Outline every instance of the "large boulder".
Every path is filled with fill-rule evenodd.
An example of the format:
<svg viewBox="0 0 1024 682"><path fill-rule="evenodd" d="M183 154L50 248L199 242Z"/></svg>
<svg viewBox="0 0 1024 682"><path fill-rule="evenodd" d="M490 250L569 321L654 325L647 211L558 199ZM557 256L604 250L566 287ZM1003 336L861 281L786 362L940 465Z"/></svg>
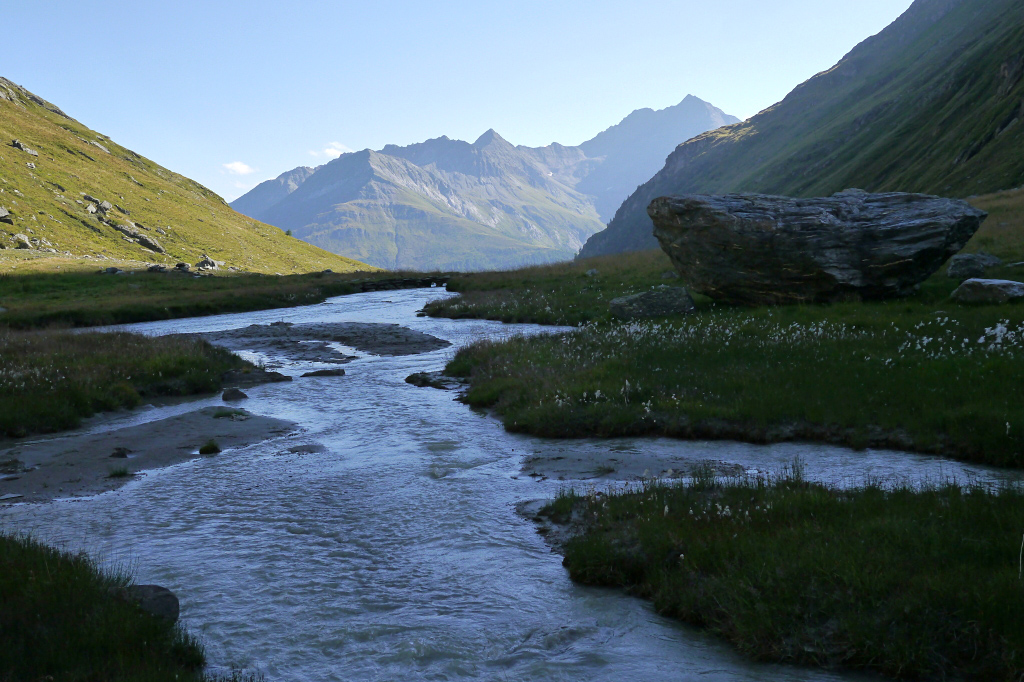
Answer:
<svg viewBox="0 0 1024 682"><path fill-rule="evenodd" d="M689 288L717 300L750 305L886 298L906 295L966 244L988 214L958 200L906 193L869 194L860 190L848 190L825 198L793 198L753 194L668 196L655 199L647 209L655 225L654 234Z"/></svg>
<svg viewBox="0 0 1024 682"><path fill-rule="evenodd" d="M10 213L9 210L3 207L0 207L0 221L9 224L13 224L13 218Z"/></svg>
<svg viewBox="0 0 1024 682"><path fill-rule="evenodd" d="M627 320L695 313L695 305L688 291L684 288L662 285L651 290L637 294L620 297L611 300L609 306L611 314L615 317Z"/></svg>
<svg viewBox="0 0 1024 682"><path fill-rule="evenodd" d="M951 298L960 303L982 304L993 303L1004 303L1024 298L1024 283L1008 280L971 278L965 281L952 293Z"/></svg>

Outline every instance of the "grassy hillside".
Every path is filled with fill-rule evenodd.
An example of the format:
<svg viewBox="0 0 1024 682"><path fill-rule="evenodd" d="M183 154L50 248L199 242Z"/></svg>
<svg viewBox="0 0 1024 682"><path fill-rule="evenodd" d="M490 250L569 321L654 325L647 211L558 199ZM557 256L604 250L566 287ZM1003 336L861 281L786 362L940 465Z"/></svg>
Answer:
<svg viewBox="0 0 1024 682"><path fill-rule="evenodd" d="M0 273L33 270L95 269L112 266L140 268L152 263L197 262L205 255L243 271L285 274L330 269L340 272L373 269L354 260L332 254L288 236L280 230L237 213L212 191L164 168L78 123L56 107L5 79L0 79L0 208L8 210L10 223L0 221ZM129 236L132 231L158 243L167 253L157 253ZM17 249L16 234L26 235L34 248ZM113 205L108 211L90 212L89 208L105 201ZM35 156L12 145L15 138L39 155ZM100 201L87 200L85 194Z"/></svg>
<svg viewBox="0 0 1024 682"><path fill-rule="evenodd" d="M1024 183L1024 0L919 0L883 32L862 42L836 65L794 89L784 100L744 122L709 132L677 147L662 170L624 202L605 231L592 237L581 253L584 257L656 246L646 208L652 199L666 194L752 192L798 196L824 196L854 186L870 191L905 191L964 197L1013 188Z"/></svg>

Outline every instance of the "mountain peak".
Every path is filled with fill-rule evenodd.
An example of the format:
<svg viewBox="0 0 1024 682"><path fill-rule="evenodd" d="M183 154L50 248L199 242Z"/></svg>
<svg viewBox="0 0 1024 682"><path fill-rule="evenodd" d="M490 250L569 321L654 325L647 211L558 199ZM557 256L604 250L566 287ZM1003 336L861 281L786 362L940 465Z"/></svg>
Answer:
<svg viewBox="0 0 1024 682"><path fill-rule="evenodd" d="M496 144L511 145L492 128L481 135L473 144L474 147L481 148Z"/></svg>

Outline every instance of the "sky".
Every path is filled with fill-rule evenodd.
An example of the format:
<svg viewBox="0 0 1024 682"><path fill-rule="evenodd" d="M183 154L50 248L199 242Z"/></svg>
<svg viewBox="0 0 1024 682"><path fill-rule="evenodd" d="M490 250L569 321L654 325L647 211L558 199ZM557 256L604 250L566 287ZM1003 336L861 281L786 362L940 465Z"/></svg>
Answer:
<svg viewBox="0 0 1024 682"><path fill-rule="evenodd" d="M744 119L782 99L796 85L833 65L856 44L884 28L910 6L912 0L747 0L515 1L436 1L186 0L3 0L4 35L0 74L52 102L78 121L168 168L208 186L230 202L262 181L298 166L322 164L347 151L418 142L441 135L471 141L491 127L515 145L580 144L639 108L663 109L692 94Z"/></svg>

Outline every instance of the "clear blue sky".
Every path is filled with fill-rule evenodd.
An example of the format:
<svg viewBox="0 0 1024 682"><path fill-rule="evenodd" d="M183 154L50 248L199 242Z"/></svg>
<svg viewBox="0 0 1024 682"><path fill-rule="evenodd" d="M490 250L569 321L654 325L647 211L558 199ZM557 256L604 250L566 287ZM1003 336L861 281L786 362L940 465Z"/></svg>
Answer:
<svg viewBox="0 0 1024 682"><path fill-rule="evenodd" d="M743 119L778 101L797 84L835 63L858 42L884 28L910 5L912 0L738 0L719 2L684 0L466 2L259 0L73 0L4 0L0 18L5 28L0 73L59 106L81 122L163 165L199 181L231 201L263 180L299 165L319 165L344 149L379 148L388 143L407 144L442 135L471 141L490 127L515 144L581 143L640 107L665 108L691 93Z"/></svg>

